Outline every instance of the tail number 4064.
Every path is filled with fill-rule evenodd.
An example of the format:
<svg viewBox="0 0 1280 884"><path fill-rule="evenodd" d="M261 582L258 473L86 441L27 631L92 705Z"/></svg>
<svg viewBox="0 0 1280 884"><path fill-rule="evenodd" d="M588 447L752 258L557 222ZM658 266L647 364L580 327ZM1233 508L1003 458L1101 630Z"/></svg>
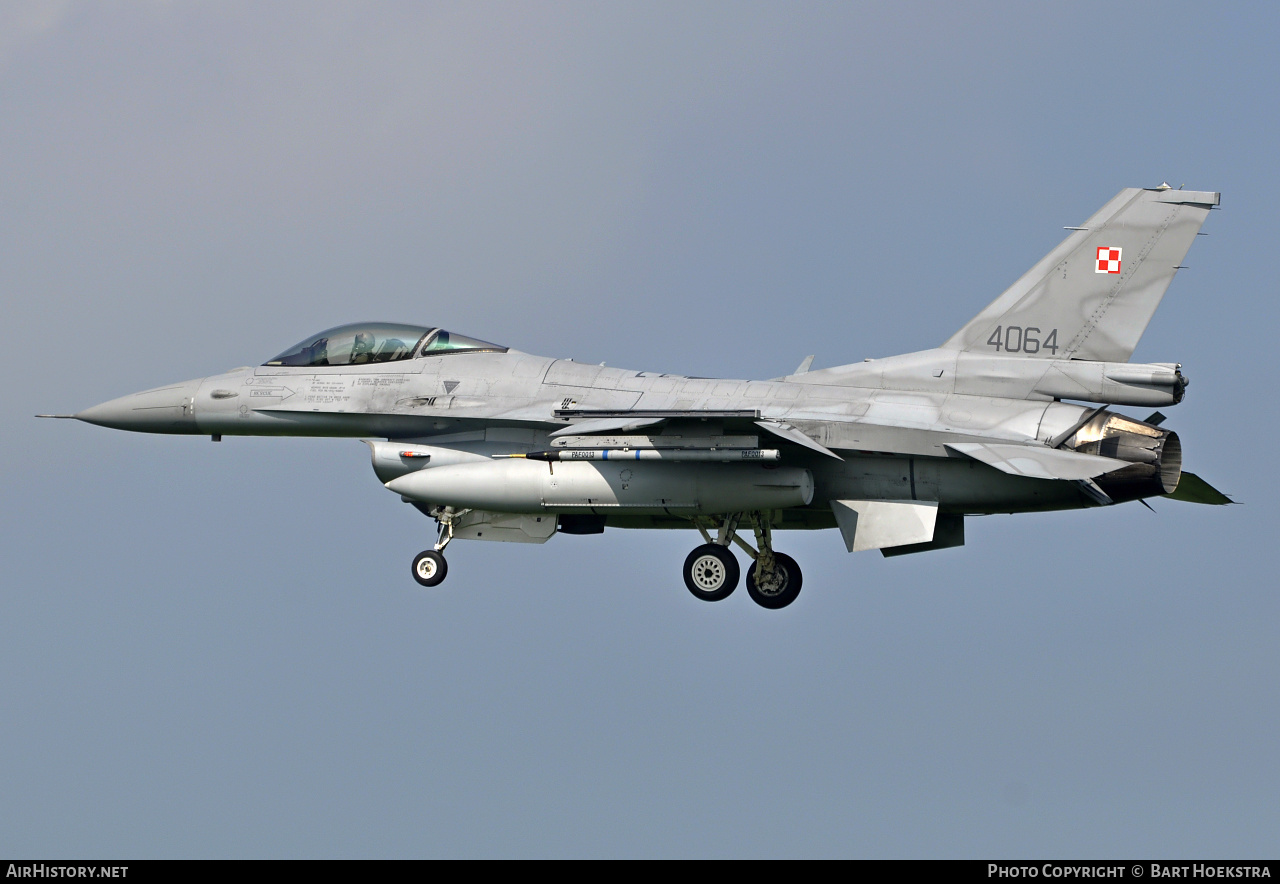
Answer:
<svg viewBox="0 0 1280 884"><path fill-rule="evenodd" d="M985 344L995 348L997 352L1037 354L1043 349L1055 355L1059 347L1057 343L1057 328L1050 330L1047 336L1041 339L1041 329L1035 327L997 326Z"/></svg>

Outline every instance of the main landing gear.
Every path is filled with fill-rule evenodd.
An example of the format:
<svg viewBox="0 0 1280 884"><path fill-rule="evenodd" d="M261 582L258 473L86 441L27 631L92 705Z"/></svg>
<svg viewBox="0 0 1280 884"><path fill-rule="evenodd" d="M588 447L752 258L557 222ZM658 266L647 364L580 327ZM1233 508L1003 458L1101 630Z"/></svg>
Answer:
<svg viewBox="0 0 1280 884"><path fill-rule="evenodd" d="M433 549L423 551L414 558L412 566L413 577L423 587L435 587L444 581L448 571L447 562L443 555L443 551L453 537L453 517L461 513L452 513L442 508L440 512L431 514L437 519L439 528L437 542Z"/></svg>
<svg viewBox="0 0 1280 884"><path fill-rule="evenodd" d="M683 572L686 586L695 597L705 601L718 601L727 597L734 591L741 575L737 561L728 548L730 542L736 543L754 559L746 575L747 591L754 602L768 609L780 609L792 603L801 591L802 575L799 566L791 556L773 552L770 522L760 513L745 517L754 530L757 548L752 548L735 533L744 514L735 514L726 518L719 527L714 541L704 525L696 524L707 543L693 550L685 560Z"/></svg>
<svg viewBox="0 0 1280 884"><path fill-rule="evenodd" d="M712 542L693 549L684 563L684 577L687 588L695 597L705 601L717 601L728 597L735 589L740 576L740 570L736 557L725 547Z"/></svg>

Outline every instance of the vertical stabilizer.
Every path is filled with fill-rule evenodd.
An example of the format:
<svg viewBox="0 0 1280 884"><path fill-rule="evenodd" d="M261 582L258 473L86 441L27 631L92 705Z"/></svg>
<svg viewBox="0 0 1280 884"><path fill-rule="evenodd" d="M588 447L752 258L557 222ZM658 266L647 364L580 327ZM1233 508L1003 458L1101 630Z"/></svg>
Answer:
<svg viewBox="0 0 1280 884"><path fill-rule="evenodd" d="M1212 206L1219 205L1220 193L1174 190L1165 185L1157 189L1124 189L1037 264L942 346L946 349L1022 357L1127 362Z"/></svg>

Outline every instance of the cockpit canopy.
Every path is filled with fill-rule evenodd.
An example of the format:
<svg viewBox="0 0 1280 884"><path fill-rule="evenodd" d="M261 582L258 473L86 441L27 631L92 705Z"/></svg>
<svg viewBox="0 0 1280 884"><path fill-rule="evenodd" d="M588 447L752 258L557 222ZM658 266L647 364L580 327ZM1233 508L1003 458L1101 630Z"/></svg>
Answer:
<svg viewBox="0 0 1280 884"><path fill-rule="evenodd" d="M506 352L508 348L453 333L442 329L389 323L362 323L341 326L329 329L305 340L265 363L269 366L307 366L350 365L398 361L418 357L477 351Z"/></svg>

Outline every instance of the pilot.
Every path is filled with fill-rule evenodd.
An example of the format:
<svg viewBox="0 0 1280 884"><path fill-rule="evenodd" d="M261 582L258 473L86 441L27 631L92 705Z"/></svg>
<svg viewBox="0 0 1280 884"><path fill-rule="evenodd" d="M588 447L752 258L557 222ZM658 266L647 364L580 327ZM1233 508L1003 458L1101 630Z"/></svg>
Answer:
<svg viewBox="0 0 1280 884"><path fill-rule="evenodd" d="M350 359L350 364L361 364L370 362L374 352L375 339L371 332L358 332L355 336Z"/></svg>

